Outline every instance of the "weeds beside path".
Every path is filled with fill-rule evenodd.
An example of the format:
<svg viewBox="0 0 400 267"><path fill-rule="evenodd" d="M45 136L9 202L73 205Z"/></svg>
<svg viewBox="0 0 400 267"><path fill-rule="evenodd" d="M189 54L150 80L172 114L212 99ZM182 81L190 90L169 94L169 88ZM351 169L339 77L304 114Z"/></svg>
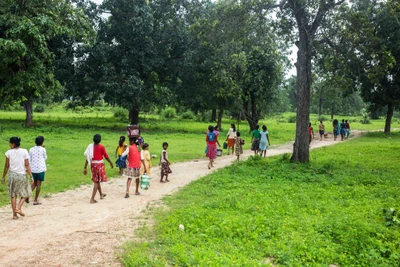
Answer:
<svg viewBox="0 0 400 267"><path fill-rule="evenodd" d="M146 191L142 190L140 196L132 196L128 199L124 198L126 178L114 179L103 185L103 190L108 196L96 204L89 204L89 199L91 192L91 186L84 186L74 190L56 194L51 197L42 200L43 205L37 206L30 204L24 206L25 217L21 217L16 221L11 219L12 213L9 205L0 209L1 230L0 245L0 266L121 266L118 256L121 245L126 241L134 238L134 231L140 224L139 216L148 206L157 202L164 196L172 193L193 181L212 172L207 169L207 162L205 158L190 162L176 163L171 166L173 173L170 177L171 183L162 184L158 182L159 166L152 169L153 176L150 189ZM267 157L292 152L292 144L274 147L267 151ZM215 169L223 168L235 162L236 157L224 155L216 160ZM331 138L321 141L317 137L311 144L311 149L341 143ZM240 159L244 160L254 154L247 149ZM362 132L353 131L350 140L360 136Z"/></svg>

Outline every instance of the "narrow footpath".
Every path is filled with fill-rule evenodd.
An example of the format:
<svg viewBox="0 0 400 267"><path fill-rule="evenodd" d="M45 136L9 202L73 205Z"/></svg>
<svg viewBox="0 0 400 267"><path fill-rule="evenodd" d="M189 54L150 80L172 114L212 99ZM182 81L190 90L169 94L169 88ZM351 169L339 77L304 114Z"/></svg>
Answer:
<svg viewBox="0 0 400 267"><path fill-rule="evenodd" d="M23 210L26 216L13 221L10 205L0 208L0 266L4 267L23 266L47 266L122 266L117 256L120 254L123 243L135 237L135 230L141 223L140 216L149 206L157 204L163 196L171 194L193 181L211 173L217 169L223 168L236 162L236 156L223 155L217 158L215 167L210 170L206 167L209 161L205 158L188 162L177 163L170 165L173 172L169 177L171 182L167 183L159 183L159 166L153 167L152 171L153 177L149 190L141 190L141 195L137 196L133 195L128 199L124 198L126 178L116 178L107 183L102 184L103 192L108 195L102 200L98 199L98 203L90 205L89 200L92 189L92 185L83 186L77 189L55 194L48 198L41 198L42 205L36 206L25 204ZM286 153L292 153L293 143L280 146L272 146L267 152L267 156L273 156ZM311 149L342 143L331 138L321 141L316 136L311 145ZM253 154L250 150L246 150L240 159L244 160ZM353 131L349 141L360 136L362 132Z"/></svg>

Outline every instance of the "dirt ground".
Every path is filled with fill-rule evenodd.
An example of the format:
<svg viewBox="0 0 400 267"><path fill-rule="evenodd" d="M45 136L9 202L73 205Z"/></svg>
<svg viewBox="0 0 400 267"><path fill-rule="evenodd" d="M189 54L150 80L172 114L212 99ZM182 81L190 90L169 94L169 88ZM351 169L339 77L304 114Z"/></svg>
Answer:
<svg viewBox="0 0 400 267"><path fill-rule="evenodd" d="M171 182L161 184L158 177L160 170L158 166L152 169L153 178L149 190L141 190L141 196L131 195L129 199L124 198L126 178L115 178L107 183L102 184L103 191L108 196L94 204L90 204L89 200L92 189L91 185L83 186L77 189L55 194L48 198L41 199L42 205L36 206L25 204L23 210L26 216L12 221L12 214L10 205L0 208L0 266L117 266L121 266L118 256L124 242L134 238L135 230L140 222L139 217L149 206L157 203L163 196L171 194L192 181L235 162L236 157L231 155L224 155L216 159L215 167L210 170L207 167L208 162L206 158L195 160L191 162L177 163L170 165L173 172L169 178ZM292 153L293 143L275 147L271 139L272 146L267 153L267 157L286 153ZM334 141L332 135L322 141L316 135L311 145L311 149L336 144L342 141ZM245 159L254 153L247 149L240 159ZM353 131L349 141L361 135L361 132ZM47 183L43 183L44 189ZM249 143L245 147L249 147Z"/></svg>

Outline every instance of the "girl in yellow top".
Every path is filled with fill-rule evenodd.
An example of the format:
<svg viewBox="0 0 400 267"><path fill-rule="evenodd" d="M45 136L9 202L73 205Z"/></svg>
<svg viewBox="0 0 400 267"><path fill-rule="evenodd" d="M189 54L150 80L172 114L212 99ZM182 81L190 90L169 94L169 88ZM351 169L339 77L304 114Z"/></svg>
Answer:
<svg viewBox="0 0 400 267"><path fill-rule="evenodd" d="M147 169L147 175L151 177L151 168L152 166L150 153L148 149L149 149L149 145L148 143L144 143L142 146L141 155L142 153L141 157L143 160L141 164L141 176ZM144 162L145 166L143 164Z"/></svg>
<svg viewBox="0 0 400 267"><path fill-rule="evenodd" d="M116 166L120 167L119 168L119 174L122 175L124 170L126 167L126 156L122 157L122 153L126 150L125 137L126 136L120 136L119 144L118 145L116 149L115 156L117 157Z"/></svg>

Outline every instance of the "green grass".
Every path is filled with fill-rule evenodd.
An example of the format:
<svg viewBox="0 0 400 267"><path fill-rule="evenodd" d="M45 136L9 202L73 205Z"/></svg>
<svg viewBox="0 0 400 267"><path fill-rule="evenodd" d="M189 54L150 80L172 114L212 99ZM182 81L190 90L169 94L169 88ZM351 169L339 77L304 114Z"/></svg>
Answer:
<svg viewBox="0 0 400 267"><path fill-rule="evenodd" d="M393 208L398 212L400 208L399 195L400 176L399 171L400 151L398 145L400 141L399 132L388 136L379 133L369 134L365 137L331 147L322 148L312 152L310 164L290 164L286 156L264 159L257 157L239 163L193 182L175 194L164 198L166 208L151 211L156 221L153 229L143 227L141 233L143 242L130 242L125 247L123 262L126 266L269 266L268 262L284 266L326 266L333 264L340 266L398 266L400 259L400 218L395 214L384 214L383 210ZM184 232L179 229L179 224L185 225Z"/></svg>
<svg viewBox="0 0 400 267"><path fill-rule="evenodd" d="M128 123L113 117L114 107L99 107L82 109L78 112L63 109L62 105L55 105L47 108L46 112L34 114L35 127L31 128L24 127L25 111L0 111L0 155L0 167L4 166L4 154L9 148L8 143L10 136L20 136L22 140L21 147L28 149L33 146L36 136L41 135L45 136L45 144L48 156L47 164L49 164L41 194L43 196L76 188L82 185L91 183L90 177L82 174L85 159L83 153L88 144L92 142L93 135L99 132L102 136L102 144L106 147L111 159L115 161L114 154L120 135L125 135L125 128ZM204 133L210 123L176 119L160 119L158 115L150 114L142 114L140 118L140 126L146 142L150 144L150 154L156 154L158 158L153 159L153 165L157 165L163 141L169 142L169 158L172 163L186 161L204 157L205 141ZM287 123L287 117L295 115L292 113L288 113L281 116L276 116L260 121L260 125L266 124L268 127L271 144L278 145L293 140L295 135L295 123ZM250 149L250 137L248 124L243 120L239 126L243 138L246 142L244 149ZM223 120L220 142L222 146L227 131L231 123L238 123L229 119ZM0 190L0 206L8 204L9 200L6 187L2 186ZM370 129L377 129L382 128L384 124L383 120L371 122ZM106 165L108 177L118 177L118 169L111 169ZM392 127L400 127L397 123Z"/></svg>

